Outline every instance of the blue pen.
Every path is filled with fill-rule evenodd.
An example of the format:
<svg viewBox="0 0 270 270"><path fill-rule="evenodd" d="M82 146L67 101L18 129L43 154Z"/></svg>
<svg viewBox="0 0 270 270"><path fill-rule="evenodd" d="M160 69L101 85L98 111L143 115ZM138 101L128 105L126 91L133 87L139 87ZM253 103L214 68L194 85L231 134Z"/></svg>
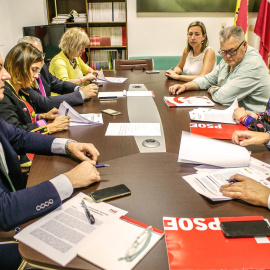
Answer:
<svg viewBox="0 0 270 270"><path fill-rule="evenodd" d="M111 165L107 164L98 164L94 166L97 168L108 167Z"/></svg>
<svg viewBox="0 0 270 270"><path fill-rule="evenodd" d="M65 115L66 117L68 115L69 109L70 108L66 108Z"/></svg>
<svg viewBox="0 0 270 270"><path fill-rule="evenodd" d="M239 181L235 179L228 179L230 180L226 180L231 183L235 183Z"/></svg>

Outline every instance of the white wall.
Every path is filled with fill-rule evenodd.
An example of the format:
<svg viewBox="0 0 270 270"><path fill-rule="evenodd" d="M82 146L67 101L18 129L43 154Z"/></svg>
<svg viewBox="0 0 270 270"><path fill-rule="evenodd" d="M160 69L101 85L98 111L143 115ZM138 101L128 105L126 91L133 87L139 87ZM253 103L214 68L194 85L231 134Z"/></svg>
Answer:
<svg viewBox="0 0 270 270"><path fill-rule="evenodd" d="M18 39L22 37L22 27L26 26L47 24L46 5L45 0L0 0L1 21L0 24L0 45L4 45L0 48L0 52L3 57L5 57L9 50L16 44Z"/></svg>
<svg viewBox="0 0 270 270"><path fill-rule="evenodd" d="M163 17L151 14L151 17L139 17L136 12L136 0L127 0L128 15L128 52L129 56L149 56L164 55L168 56L173 55L181 55L186 45L186 34L188 25L193 21L197 20L202 21L205 25L207 30L209 41L209 45L217 52L219 49L219 44L218 35L221 28L221 24L225 24L227 27L233 25L234 21L234 14L226 13L225 15L221 13L215 14L215 18L211 13L203 14L198 13L188 14L165 14L170 17ZM257 48L259 47L259 38L253 32L249 31L248 36L248 44ZM257 13L249 13L249 25L255 25Z"/></svg>
<svg viewBox="0 0 270 270"><path fill-rule="evenodd" d="M211 47L217 52L219 48L218 33L223 22L227 27L233 24L234 14L215 14L216 17L209 17L209 14L167 14L171 17L138 17L136 11L136 0L127 0L128 18L128 42L129 56L144 56L167 55L181 55L186 44L186 33L189 23L195 20L199 20L204 22L206 26ZM46 5L46 0L0 0L1 21L0 26L0 45L3 44L4 46L0 48L0 52L4 58L10 48L15 45L17 41L22 35L22 27L26 26L47 24ZM249 31L249 44L257 48L259 43L259 38L253 32ZM255 25L256 18L257 14L249 13L249 25Z"/></svg>

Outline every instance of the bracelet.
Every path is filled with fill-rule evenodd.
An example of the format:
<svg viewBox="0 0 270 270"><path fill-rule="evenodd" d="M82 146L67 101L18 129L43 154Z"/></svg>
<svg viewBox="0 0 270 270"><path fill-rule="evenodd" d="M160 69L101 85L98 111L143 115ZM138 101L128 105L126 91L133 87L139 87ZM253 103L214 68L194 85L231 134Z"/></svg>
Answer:
<svg viewBox="0 0 270 270"><path fill-rule="evenodd" d="M82 83L83 83L81 78L79 78L79 79L82 85Z"/></svg>
<svg viewBox="0 0 270 270"><path fill-rule="evenodd" d="M242 116L242 118L241 116L239 120L241 124L244 124L244 119L249 115L246 114Z"/></svg>
<svg viewBox="0 0 270 270"><path fill-rule="evenodd" d="M182 85L185 87L185 92L187 89L187 85L185 84Z"/></svg>
<svg viewBox="0 0 270 270"><path fill-rule="evenodd" d="M65 145L65 149L66 153L69 157L73 157L72 153L68 150L68 148L69 144L73 142L77 142L77 141L70 139L66 141Z"/></svg>

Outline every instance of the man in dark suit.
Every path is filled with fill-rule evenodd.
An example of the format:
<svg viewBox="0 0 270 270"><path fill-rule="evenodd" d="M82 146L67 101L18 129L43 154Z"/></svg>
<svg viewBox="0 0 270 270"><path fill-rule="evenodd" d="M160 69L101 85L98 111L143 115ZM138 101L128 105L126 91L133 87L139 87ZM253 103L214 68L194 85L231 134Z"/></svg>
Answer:
<svg viewBox="0 0 270 270"><path fill-rule="evenodd" d="M84 87L80 87L80 86L70 82L60 80L54 76L50 73L46 64L44 64L40 72L40 76L37 82L37 88L24 88L24 90L29 96L32 105L34 106L37 113L46 112L50 110L55 107L58 108L61 103L65 100L70 106L82 105L86 99L96 96L98 92L98 88L96 84L90 84ZM36 47L38 50L43 51L42 45L40 39L30 36L26 36L18 40L18 43L23 43L21 42L29 43ZM59 96L51 96L51 92L56 93L61 95Z"/></svg>
<svg viewBox="0 0 270 270"><path fill-rule="evenodd" d="M98 151L92 144L78 143L72 140L53 137L36 133L27 132L7 123L0 119L0 231L8 231L28 221L51 211L61 205L62 201L69 197L73 193L73 189L87 186L94 182L99 181L100 177L98 172L94 166L99 155ZM70 171L32 187L26 189L19 163L18 156L25 153L46 154L44 155L57 154L69 154L83 162ZM21 259L16 244L0 244L0 255L1 269L17 269ZM4 96L4 81L10 79L10 76L4 68L3 61L0 54L0 101ZM91 160L86 157L85 153L91 154Z"/></svg>

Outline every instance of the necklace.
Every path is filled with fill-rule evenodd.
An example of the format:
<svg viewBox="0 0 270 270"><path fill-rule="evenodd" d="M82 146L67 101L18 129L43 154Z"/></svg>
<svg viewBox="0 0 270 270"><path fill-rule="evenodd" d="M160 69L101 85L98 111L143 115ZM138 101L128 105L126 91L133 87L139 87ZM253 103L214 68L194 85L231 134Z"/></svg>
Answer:
<svg viewBox="0 0 270 270"><path fill-rule="evenodd" d="M69 61L69 62L73 69L75 69L77 66L77 62L75 57L73 60L73 61L68 57L66 53L65 54L65 55Z"/></svg>

